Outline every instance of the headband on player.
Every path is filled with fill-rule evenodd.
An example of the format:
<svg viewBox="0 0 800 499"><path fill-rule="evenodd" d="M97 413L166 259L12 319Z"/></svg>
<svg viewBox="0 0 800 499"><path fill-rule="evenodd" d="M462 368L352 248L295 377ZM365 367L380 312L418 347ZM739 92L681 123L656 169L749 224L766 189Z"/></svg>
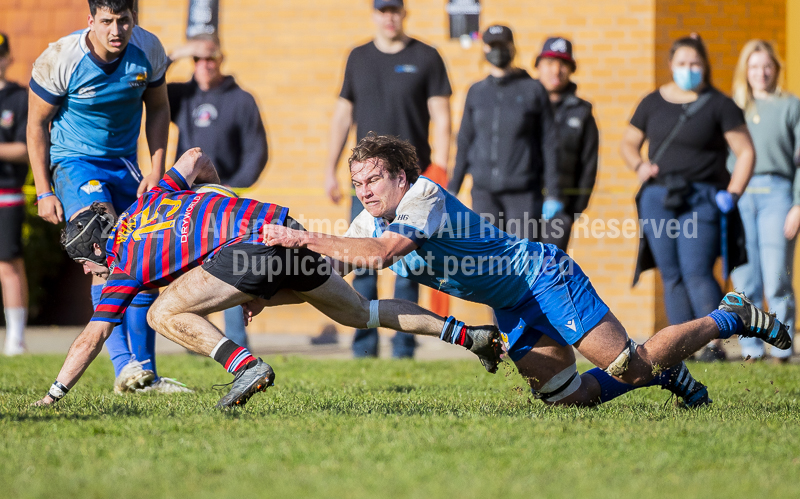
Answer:
<svg viewBox="0 0 800 499"><path fill-rule="evenodd" d="M89 210L82 212L72 220L67 222L65 229L62 231L61 242L70 258L79 262L88 260L102 265L106 265L105 245L115 221L111 214L107 213L106 208L99 203L93 203ZM98 244L102 250L102 255L95 254L93 244Z"/></svg>

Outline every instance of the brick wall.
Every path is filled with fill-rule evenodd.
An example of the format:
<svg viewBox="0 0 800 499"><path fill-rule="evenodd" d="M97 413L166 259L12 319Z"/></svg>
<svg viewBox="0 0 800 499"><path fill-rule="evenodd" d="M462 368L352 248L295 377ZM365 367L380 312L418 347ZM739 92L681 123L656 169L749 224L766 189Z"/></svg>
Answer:
<svg viewBox="0 0 800 499"><path fill-rule="evenodd" d="M513 27L518 47L518 63L528 70L545 37L554 33L574 40L579 94L593 102L601 134L600 169L597 188L587 213L590 219L635 219L633 196L637 188L635 176L624 169L617 150L626 123L640 98L670 78L666 58L671 40L694 30L702 33L712 54L715 81L722 91L729 91L732 72L741 43L756 35L775 41L781 53L785 53L785 2L781 0L710 2L680 2L671 0L577 1L556 4L499 0L484 3L482 25L500 21ZM372 38L371 1L359 0L346 9L340 1L320 0L310 2L238 0L223 3L220 19L221 35L226 58L223 70L235 75L242 86L255 94L267 127L271 162L250 196L291 206L294 217L344 223L349 207L330 204L322 189L328 125L342 78L345 59L349 49ZM574 238L571 251L591 278L603 297L635 337L651 334L658 320L654 273L647 273L636 289L630 289L637 240L591 237ZM10 32L17 62L11 72L12 78L27 82L31 61L54 39L86 24L85 0L70 0L47 6L47 15L41 16L42 0L4 0L0 13L0 29ZM457 131L467 88L487 73L479 45L466 50L448 39L444 1L408 0L407 33L438 47L446 62L454 90L452 102L454 127ZM183 41L188 0L141 0L139 23L159 36L168 51ZM271 311L258 318L255 331L313 333L328 320L307 306L294 306ZM474 322L490 320L487 308L454 300L453 313ZM185 61L172 67L168 78L173 81L189 78L192 66ZM390 295L391 275L387 275L381 288L382 296ZM146 149L142 148L141 164L147 170ZM347 183L346 168L340 167L341 181ZM467 185L461 195L468 200Z"/></svg>
<svg viewBox="0 0 800 499"><path fill-rule="evenodd" d="M222 4L220 31L227 59L223 70L235 74L241 85L255 93L268 129L271 152L270 165L251 196L289 205L295 215L310 219L345 220L349 207L330 204L322 190L323 164L326 153L328 125L342 78L345 59L349 49L372 38L371 2L361 0L348 10L334 0L320 0L314 3L245 1ZM484 4L483 23L506 22L514 28L519 52L518 63L527 69L547 35L555 33L573 38L579 69L575 77L582 95L593 101L601 132L601 166L598 188L588 213L590 217L634 218L632 199L636 189L635 177L624 169L616 151L624 126L638 98L654 87L655 14L651 0L631 0L620 2L575 1L567 5L498 1ZM636 241L620 239L591 239L576 239L573 252L600 291L633 334L645 335L653 329L653 278L648 275L635 291L630 289ZM448 39L444 2L426 2L408 1L407 33L438 47L446 62L454 89L452 102L455 129L459 124L463 102L469 85L485 76L486 68L479 45L466 50ZM182 42L186 16L185 0L165 0L158 2L141 2L141 24L157 34L168 49ZM314 332L326 320L315 312L295 307L270 312L256 327L268 331ZM467 320L484 322L491 317L486 307L455 301L452 311ZM187 63L170 71L172 81L188 77L191 70ZM390 275L382 287L383 296L390 294ZM347 182L346 168L341 168L341 180ZM461 193L468 199L468 188Z"/></svg>

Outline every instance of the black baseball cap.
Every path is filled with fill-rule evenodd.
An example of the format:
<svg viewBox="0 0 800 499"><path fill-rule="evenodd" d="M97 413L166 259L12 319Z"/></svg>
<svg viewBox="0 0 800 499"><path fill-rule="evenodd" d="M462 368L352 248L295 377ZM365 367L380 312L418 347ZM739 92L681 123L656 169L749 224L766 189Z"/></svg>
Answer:
<svg viewBox="0 0 800 499"><path fill-rule="evenodd" d="M4 33L0 32L0 57L6 56L10 51L8 39L7 35Z"/></svg>
<svg viewBox="0 0 800 499"><path fill-rule="evenodd" d="M513 43L513 33L509 27L502 25L490 25L485 31L482 36L483 42L487 44L498 43Z"/></svg>
<svg viewBox="0 0 800 499"><path fill-rule="evenodd" d="M400 9L404 8L404 4L403 0L374 0L374 10L381 10L385 8L392 7Z"/></svg>
<svg viewBox="0 0 800 499"><path fill-rule="evenodd" d="M541 53L536 57L535 66L537 66L542 58L554 58L563 60L570 64L573 72L576 70L576 63L573 57L573 47L571 41L561 37L550 37L545 41Z"/></svg>

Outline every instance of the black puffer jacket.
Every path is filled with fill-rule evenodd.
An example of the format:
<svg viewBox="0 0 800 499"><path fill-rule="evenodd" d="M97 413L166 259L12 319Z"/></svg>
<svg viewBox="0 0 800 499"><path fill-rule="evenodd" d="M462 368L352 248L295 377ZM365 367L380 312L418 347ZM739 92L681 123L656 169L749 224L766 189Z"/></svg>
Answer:
<svg viewBox="0 0 800 499"><path fill-rule="evenodd" d="M467 95L457 143L458 148L453 176L448 185L448 191L457 192L460 188L466 173L473 175L473 188L495 193L527 191L533 189L540 190L546 172L555 170L556 158L552 140L553 124L552 111L546 90L523 69L502 78L490 76L472 85Z"/></svg>
<svg viewBox="0 0 800 499"><path fill-rule="evenodd" d="M571 215L583 212L586 208L596 180L598 161L599 134L596 122L592 114L592 104L575 96L577 86L571 82L564 96L554 107L554 117L558 148L558 180L553 184L548 182L548 186L555 185L553 189L548 189L548 196L560 199L565 205L565 211Z"/></svg>

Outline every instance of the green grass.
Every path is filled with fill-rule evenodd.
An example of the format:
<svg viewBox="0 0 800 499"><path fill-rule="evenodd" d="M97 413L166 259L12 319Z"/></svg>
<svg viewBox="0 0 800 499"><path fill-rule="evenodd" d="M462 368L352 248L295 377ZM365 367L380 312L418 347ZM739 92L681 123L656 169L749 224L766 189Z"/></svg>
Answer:
<svg viewBox="0 0 800 499"><path fill-rule="evenodd" d="M0 497L218 498L223 497L413 497L426 498L565 497L574 498L623 497L797 497L800 458L800 365L691 365L695 376L708 384L715 402L712 408L687 412L666 403L668 393L655 388L637 390L597 409L555 409L531 400L518 374L507 367L492 377L475 362L322 361L291 357L267 358L277 373L276 386L253 398L245 408L223 413L212 408L221 394L210 386L231 379L210 359L186 356L164 356L159 361L160 371L198 388L198 393L173 396L114 396L110 391L113 372L106 358L93 364L79 385L55 408L33 408L28 405L45 393L64 356L0 358Z"/></svg>

